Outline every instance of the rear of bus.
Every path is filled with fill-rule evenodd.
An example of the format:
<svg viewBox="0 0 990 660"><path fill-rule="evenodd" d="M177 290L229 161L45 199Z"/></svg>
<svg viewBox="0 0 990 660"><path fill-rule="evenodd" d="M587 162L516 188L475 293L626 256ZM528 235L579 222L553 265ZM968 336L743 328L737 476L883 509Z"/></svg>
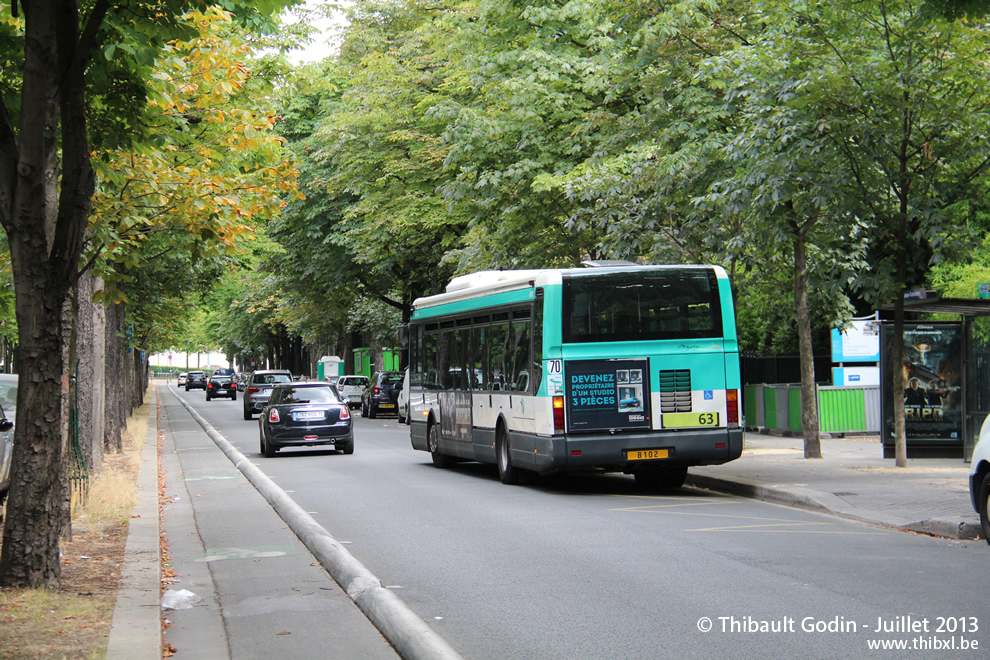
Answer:
<svg viewBox="0 0 990 660"><path fill-rule="evenodd" d="M721 464L739 457L742 451L741 384L735 317L729 280L723 268L715 266L654 266L650 267L596 268L559 271L559 282L544 285L543 381L540 394L551 399L553 422L552 461L555 469L597 468L634 474L648 483L674 487L683 482L687 466Z"/></svg>

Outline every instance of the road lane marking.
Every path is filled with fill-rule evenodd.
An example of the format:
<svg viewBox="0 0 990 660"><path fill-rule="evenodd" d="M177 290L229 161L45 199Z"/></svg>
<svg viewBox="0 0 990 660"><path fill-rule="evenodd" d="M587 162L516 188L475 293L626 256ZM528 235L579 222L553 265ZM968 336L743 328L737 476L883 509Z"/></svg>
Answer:
<svg viewBox="0 0 990 660"><path fill-rule="evenodd" d="M786 519L736 515L721 513L705 513L695 510L682 510L686 508L725 504L740 504L744 501L740 499L725 499L698 501L697 498L673 498L663 498L663 503L648 505L616 508L611 510L617 511L726 519L740 521L757 521L753 524L745 525L741 524L691 529L683 530L690 532L750 532L806 534L873 535L881 535L883 531L846 531L830 529L782 529L788 527L827 527L835 524L831 522L798 521L793 519Z"/></svg>

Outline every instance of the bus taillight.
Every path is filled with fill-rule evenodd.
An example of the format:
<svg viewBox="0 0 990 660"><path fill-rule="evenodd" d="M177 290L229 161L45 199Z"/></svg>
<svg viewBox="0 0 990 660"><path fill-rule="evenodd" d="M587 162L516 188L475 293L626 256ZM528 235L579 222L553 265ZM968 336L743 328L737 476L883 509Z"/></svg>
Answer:
<svg viewBox="0 0 990 660"><path fill-rule="evenodd" d="M564 397L560 396L555 396L552 401L553 409L553 415L554 431L564 431Z"/></svg>
<svg viewBox="0 0 990 660"><path fill-rule="evenodd" d="M727 421L729 425L738 425L739 419L738 396L738 390L727 390Z"/></svg>

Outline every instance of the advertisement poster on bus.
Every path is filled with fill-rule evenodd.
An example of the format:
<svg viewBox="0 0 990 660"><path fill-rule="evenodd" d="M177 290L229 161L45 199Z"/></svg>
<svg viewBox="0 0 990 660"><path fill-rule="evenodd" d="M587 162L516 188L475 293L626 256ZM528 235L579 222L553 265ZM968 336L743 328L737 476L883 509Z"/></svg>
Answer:
<svg viewBox="0 0 990 660"><path fill-rule="evenodd" d="M470 392L449 390L437 392L440 410L441 426L440 432L443 438L467 442L472 440L472 413Z"/></svg>
<svg viewBox="0 0 990 660"><path fill-rule="evenodd" d="M905 431L907 439L923 442L927 440L961 442L962 421L961 416L961 372L962 328L959 323L908 323L904 325L904 341L905 355L902 365L906 386L903 392L905 411ZM883 324L883 378L886 382L892 370L898 367L892 353L894 324ZM893 401L890 386L883 387L885 440L894 438Z"/></svg>
<svg viewBox="0 0 990 660"><path fill-rule="evenodd" d="M621 428L650 428L650 392L648 378L648 359L569 361L565 363L565 376L567 409L570 431L603 430Z"/></svg>

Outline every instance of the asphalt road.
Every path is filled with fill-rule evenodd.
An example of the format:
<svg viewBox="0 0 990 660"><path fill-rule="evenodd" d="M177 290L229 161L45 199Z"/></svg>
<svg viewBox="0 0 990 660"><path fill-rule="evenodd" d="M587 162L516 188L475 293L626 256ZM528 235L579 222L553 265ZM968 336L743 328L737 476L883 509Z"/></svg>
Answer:
<svg viewBox="0 0 990 660"><path fill-rule="evenodd" d="M355 453L349 456L319 449L283 450L271 460L259 455L258 423L241 418L241 401L206 400L201 391L179 392L229 441L258 465L404 602L467 659L485 659L787 657L818 658L888 657L892 651L872 648L871 644L906 644L913 657L986 657L989 646L990 549L982 542L952 541L879 529L810 512L686 488L659 497L638 494L631 477L620 475L546 478L515 487L501 485L494 467L468 464L445 470L434 468L427 453L411 450L407 428L392 418L368 420L355 415Z"/></svg>

